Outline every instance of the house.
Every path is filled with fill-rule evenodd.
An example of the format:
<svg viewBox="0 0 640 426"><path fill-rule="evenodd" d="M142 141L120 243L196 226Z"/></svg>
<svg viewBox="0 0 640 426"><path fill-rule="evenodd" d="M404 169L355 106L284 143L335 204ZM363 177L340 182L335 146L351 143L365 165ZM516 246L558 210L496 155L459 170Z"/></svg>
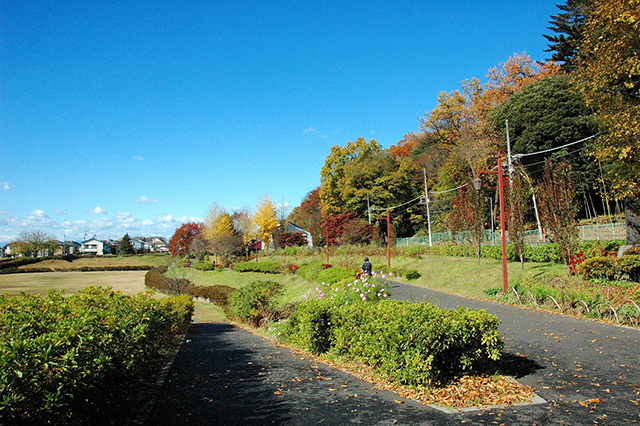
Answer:
<svg viewBox="0 0 640 426"><path fill-rule="evenodd" d="M95 255L99 256L109 252L108 246L103 241L99 240L95 236L90 239L82 242L78 252L82 255Z"/></svg>
<svg viewBox="0 0 640 426"><path fill-rule="evenodd" d="M155 253L165 253L169 252L169 251L166 239L163 237L154 236L156 237L148 237L143 240L149 245L149 251Z"/></svg>
<svg viewBox="0 0 640 426"><path fill-rule="evenodd" d="M57 241L58 247L54 255L74 255L78 254L82 245L80 243L73 241L65 241L63 242Z"/></svg>
<svg viewBox="0 0 640 426"><path fill-rule="evenodd" d="M300 233L306 236L307 243L308 247L312 248L313 247L313 243L312 236L310 232L292 223L288 222L287 222L285 226L285 232L292 233Z"/></svg>
<svg viewBox="0 0 640 426"><path fill-rule="evenodd" d="M148 246L143 237L135 237L130 239L132 248L134 253L143 253L148 250Z"/></svg>
<svg viewBox="0 0 640 426"><path fill-rule="evenodd" d="M7 257L17 256L16 255L16 248L18 243L17 242L13 242L5 245L2 249L2 256Z"/></svg>

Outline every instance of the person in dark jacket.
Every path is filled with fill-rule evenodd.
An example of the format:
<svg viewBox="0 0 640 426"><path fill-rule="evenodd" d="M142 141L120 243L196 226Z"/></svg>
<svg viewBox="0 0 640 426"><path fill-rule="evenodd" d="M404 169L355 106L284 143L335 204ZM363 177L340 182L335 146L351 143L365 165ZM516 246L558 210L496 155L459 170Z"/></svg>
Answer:
<svg viewBox="0 0 640 426"><path fill-rule="evenodd" d="M371 276L372 270L372 265L369 260L368 257L365 257L363 265L362 264L363 275L370 276Z"/></svg>

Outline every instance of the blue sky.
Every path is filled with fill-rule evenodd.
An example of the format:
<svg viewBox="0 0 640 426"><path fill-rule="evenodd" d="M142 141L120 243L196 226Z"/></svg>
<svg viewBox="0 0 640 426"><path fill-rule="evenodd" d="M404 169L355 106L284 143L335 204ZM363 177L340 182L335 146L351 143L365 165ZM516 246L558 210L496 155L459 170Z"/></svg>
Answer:
<svg viewBox="0 0 640 426"><path fill-rule="evenodd" d="M397 143L407 132L419 130L419 118L435 106L438 92L458 89L463 80L476 77L484 81L487 70L524 51L537 60L545 60L549 17L557 13L556 0L427 2L423 1L244 1L192 0L188 2L119 0L100 2L10 0L0 3L0 242L9 242L23 229L38 229L69 239L120 237L124 234L169 237L182 223L202 218L213 201L230 209L246 206L252 209L266 193L275 202L295 206L320 183L320 170L332 145L343 145L360 137L375 139L385 148Z"/></svg>

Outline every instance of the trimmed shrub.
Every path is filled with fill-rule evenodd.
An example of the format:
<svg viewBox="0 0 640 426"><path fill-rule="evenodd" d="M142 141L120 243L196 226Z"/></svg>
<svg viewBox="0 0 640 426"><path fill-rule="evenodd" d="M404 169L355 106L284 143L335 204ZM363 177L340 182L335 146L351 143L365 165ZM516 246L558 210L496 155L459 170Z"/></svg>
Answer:
<svg viewBox="0 0 640 426"><path fill-rule="evenodd" d="M624 251L623 257L625 256L636 255L640 255L640 247L631 247Z"/></svg>
<svg viewBox="0 0 640 426"><path fill-rule="evenodd" d="M260 325L263 320L269 320L273 319L275 311L275 299L282 293L282 285L276 282L270 281L257 281L232 293L229 297L227 315L234 319L242 321L256 327Z"/></svg>
<svg viewBox="0 0 640 426"><path fill-rule="evenodd" d="M627 255L625 251L625 255L617 259L617 263L620 269L621 274L627 276L630 281L640 282L640 255Z"/></svg>
<svg viewBox="0 0 640 426"><path fill-rule="evenodd" d="M238 289L225 285L216 285L214 286L194 286L191 291L191 294L196 297L200 297L208 300L212 303L224 309L227 308L230 295Z"/></svg>
<svg viewBox="0 0 640 426"><path fill-rule="evenodd" d="M421 277L421 274L415 269L410 269L408 270L407 270L404 276L409 280L413 280L417 279Z"/></svg>
<svg viewBox="0 0 640 426"><path fill-rule="evenodd" d="M499 335L497 318L483 310L475 310L460 308L453 310L440 309L428 304L416 304L387 300L376 303L359 303L335 307L327 301L315 300L300 303L284 328L285 340L316 354L328 352L367 364L393 381L404 385L415 386L429 385L435 382L443 382L465 370L471 369L482 359L499 359L504 345Z"/></svg>
<svg viewBox="0 0 640 426"><path fill-rule="evenodd" d="M201 260L196 262L193 266L195 269L203 271L212 271L216 270L216 265L211 262L207 261Z"/></svg>
<svg viewBox="0 0 640 426"><path fill-rule="evenodd" d="M298 269L297 274L307 281L315 282L319 280L318 279L320 272L324 269L320 263L311 263L313 264L303 265Z"/></svg>
<svg viewBox="0 0 640 426"><path fill-rule="evenodd" d="M166 288L167 283L165 278L161 272L157 269L153 269L145 274L145 287L156 290L161 291Z"/></svg>
<svg viewBox="0 0 640 426"><path fill-rule="evenodd" d="M130 296L99 287L90 287L65 299L61 292L51 293L45 297L30 295L19 297L0 296L0 378L2 422L8 424L97 424L104 420L90 417L106 410L110 403L124 400L130 384L150 375L149 370L179 333L183 333L191 320L194 304L188 296L158 300L147 294Z"/></svg>
<svg viewBox="0 0 640 426"><path fill-rule="evenodd" d="M284 268L280 263L274 262L241 262L235 264L233 270L237 272L255 272L268 273L275 274L282 273Z"/></svg>
<svg viewBox="0 0 640 426"><path fill-rule="evenodd" d="M327 284L333 284L346 279L355 277L355 273L353 269L349 269L340 267L330 267L332 268L322 269L318 275L317 281L326 283Z"/></svg>
<svg viewBox="0 0 640 426"><path fill-rule="evenodd" d="M290 342L301 349L314 354L319 354L328 352L332 344L333 339L332 330L333 323L332 319L336 310L334 302L328 299L315 299L298 304L286 323L283 333L287 336Z"/></svg>
<svg viewBox="0 0 640 426"><path fill-rule="evenodd" d="M597 278L601 278L609 280L615 278L617 271L617 267L615 259L611 257L595 257L584 260L581 264L577 266L577 272L581 274L586 279Z"/></svg>

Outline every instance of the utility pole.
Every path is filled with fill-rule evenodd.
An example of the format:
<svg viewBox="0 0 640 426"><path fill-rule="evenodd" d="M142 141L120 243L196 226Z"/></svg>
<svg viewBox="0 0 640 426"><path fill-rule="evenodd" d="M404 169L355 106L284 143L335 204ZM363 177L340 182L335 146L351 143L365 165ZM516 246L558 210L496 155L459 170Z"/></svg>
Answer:
<svg viewBox="0 0 640 426"><path fill-rule="evenodd" d="M387 219L386 217L387 223L387 250L388 266L390 269L390 211L391 210L387 209Z"/></svg>
<svg viewBox="0 0 640 426"><path fill-rule="evenodd" d="M512 185L512 173L513 169L512 164L512 160L510 144L510 140L509 129L508 120L505 120L506 128L507 153L508 159L508 164L509 182L510 188Z"/></svg>
<svg viewBox="0 0 640 426"><path fill-rule="evenodd" d="M370 226L371 224L371 217L370 202L369 195L367 192L367 197L368 215L368 222Z"/></svg>
<svg viewBox="0 0 640 426"><path fill-rule="evenodd" d="M426 174L426 169L423 168L424 179L425 191L425 200L427 212L428 233L429 235L429 245L431 248L432 244L432 234L431 230L430 211L430 201L428 193L427 181Z"/></svg>

